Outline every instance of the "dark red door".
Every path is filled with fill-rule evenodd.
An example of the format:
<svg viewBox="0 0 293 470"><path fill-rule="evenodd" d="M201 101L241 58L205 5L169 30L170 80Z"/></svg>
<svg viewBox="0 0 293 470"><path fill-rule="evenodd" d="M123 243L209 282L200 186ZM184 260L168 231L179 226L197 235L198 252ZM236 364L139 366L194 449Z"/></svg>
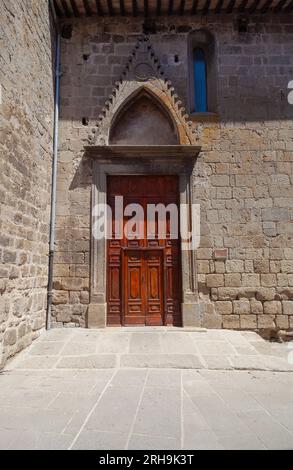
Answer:
<svg viewBox="0 0 293 470"><path fill-rule="evenodd" d="M113 223L113 232L115 228L114 222L117 217L115 213L115 196L123 196L123 211L128 204L139 204L143 209L143 214L135 228L135 232L140 232L140 237L129 237L124 233L125 225L131 218L129 214L124 214L122 228L124 238L114 238L108 241L107 264L108 275L107 294L108 313L107 317L108 325L181 325L180 302L181 285L180 266L180 239L170 239L170 225L167 220L166 238L158 238L158 221L156 220L153 229L153 236L147 233L147 204L174 204L178 205L179 190L177 176L109 176L108 181L108 204L112 207Z"/></svg>
<svg viewBox="0 0 293 470"><path fill-rule="evenodd" d="M139 325L143 324L148 325L164 325L164 288L163 251L155 249L150 250L138 249L124 249L123 276L123 290L122 294L124 299L124 324L130 324Z"/></svg>

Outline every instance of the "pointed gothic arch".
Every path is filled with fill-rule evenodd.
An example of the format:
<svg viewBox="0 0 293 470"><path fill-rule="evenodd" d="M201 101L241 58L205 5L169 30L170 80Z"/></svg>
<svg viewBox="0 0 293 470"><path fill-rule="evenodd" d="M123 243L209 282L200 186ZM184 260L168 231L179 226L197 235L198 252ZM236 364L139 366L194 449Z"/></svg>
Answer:
<svg viewBox="0 0 293 470"><path fill-rule="evenodd" d="M174 124L178 137L177 145L191 145L197 143L196 134L197 132L185 111L183 106L170 81L165 77L160 64L148 39L149 38L145 38L137 43L119 80L115 83L115 87L108 99L98 119L97 128L89 137L89 141L90 145L109 145L109 140L110 130L116 117L121 109L132 99L143 90L156 100L170 117Z"/></svg>
<svg viewBox="0 0 293 470"><path fill-rule="evenodd" d="M95 223L95 209L97 204L106 205L108 198L108 178L112 176L174 176L178 177L178 201L182 206L187 206L187 215L191 213L191 206L193 202L192 173L200 148L197 144L197 130L186 114L181 102L169 80L165 78L157 57L147 38L143 38L136 45L122 74L98 118L97 127L93 129L88 138L89 145L85 147L87 156L93 158L92 171L92 194L91 201L92 227ZM88 310L88 327L105 327L107 322L109 283L107 266L108 246L106 238L96 239L91 231L90 304ZM180 265L182 282L181 287L181 309L183 326L201 326L201 313L198 296L195 267L195 250L185 250L180 244ZM130 119L128 111L146 99L160 123L147 131L153 133L152 141L142 141L139 134L132 141L127 134L125 140L113 139L113 134L125 116ZM188 231L192 232L192 218L188 215L185 224ZM167 134L167 141L160 142L158 128L163 126L162 135ZM115 255L114 263L121 267L122 257ZM142 115L134 112L134 122L137 116L137 127ZM165 286L163 279L161 272L161 284ZM123 276L117 275L121 283ZM122 312L124 307L118 308Z"/></svg>
<svg viewBox="0 0 293 470"><path fill-rule="evenodd" d="M142 86L136 90L120 105L112 119L109 129L108 140L109 144L158 145L177 145L179 142L179 137L177 125L172 114L169 109L151 90L144 86Z"/></svg>

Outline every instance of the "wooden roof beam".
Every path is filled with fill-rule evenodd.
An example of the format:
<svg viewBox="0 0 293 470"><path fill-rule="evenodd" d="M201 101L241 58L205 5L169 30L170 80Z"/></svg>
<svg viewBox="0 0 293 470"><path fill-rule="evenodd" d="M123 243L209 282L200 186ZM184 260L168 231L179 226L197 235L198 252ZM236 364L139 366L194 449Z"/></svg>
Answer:
<svg viewBox="0 0 293 470"><path fill-rule="evenodd" d="M161 14L161 0L157 0L157 4L156 13L159 17Z"/></svg>
<svg viewBox="0 0 293 470"><path fill-rule="evenodd" d="M270 8L273 1L274 0L266 0L266 1L262 7L261 6L260 12L263 14L267 12Z"/></svg>
<svg viewBox="0 0 293 470"><path fill-rule="evenodd" d="M70 0L71 5L73 12L73 13L75 17L79 17L80 15L78 8L76 4L76 1L74 0Z"/></svg>
<svg viewBox="0 0 293 470"><path fill-rule="evenodd" d="M99 16L103 16L104 14L103 8L102 7L101 2L100 0L96 0L96 6L97 12Z"/></svg>
<svg viewBox="0 0 293 470"><path fill-rule="evenodd" d="M217 14L220 14L223 4L224 0L218 0L215 10L216 15Z"/></svg>
<svg viewBox="0 0 293 470"><path fill-rule="evenodd" d="M53 0L53 6L56 13L57 17L62 17L63 15L59 6L57 2L57 0Z"/></svg>
<svg viewBox="0 0 293 470"><path fill-rule="evenodd" d="M110 16L114 16L115 14L114 8L113 7L112 0L107 0L107 5L109 13Z"/></svg>
<svg viewBox="0 0 293 470"><path fill-rule="evenodd" d="M238 11L240 12L244 12L246 8L248 1L249 0L242 0L241 4L239 6Z"/></svg>
<svg viewBox="0 0 293 470"><path fill-rule="evenodd" d="M195 15L197 13L198 1L199 0L193 0L192 4L191 13L193 15Z"/></svg>
<svg viewBox="0 0 293 470"><path fill-rule="evenodd" d="M230 1L227 7L226 12L228 13L232 13L236 2L236 0L230 0Z"/></svg>
<svg viewBox="0 0 293 470"><path fill-rule="evenodd" d="M83 0L83 3L86 14L86 16L92 16L92 14L93 14L90 6L88 0Z"/></svg>
<svg viewBox="0 0 293 470"><path fill-rule="evenodd" d="M287 0L280 0L277 4L273 9L273 11L277 13L281 11L284 5L286 4Z"/></svg>
<svg viewBox="0 0 293 470"><path fill-rule="evenodd" d="M291 0L291 1L283 10L284 12L289 13L292 11L293 11L293 0Z"/></svg>
<svg viewBox="0 0 293 470"><path fill-rule="evenodd" d="M120 0L120 12L121 16L124 16L125 14L125 7L124 0Z"/></svg>
<svg viewBox="0 0 293 470"><path fill-rule="evenodd" d="M179 10L179 14L182 15L184 14L185 6L185 0L180 0Z"/></svg>
<svg viewBox="0 0 293 470"><path fill-rule="evenodd" d="M65 0L61 0L61 3L65 16L69 18L73 15L72 14Z"/></svg>
<svg viewBox="0 0 293 470"><path fill-rule="evenodd" d="M204 8L203 6L202 14L204 15L208 14L210 6L210 0L206 0L205 3Z"/></svg>
<svg viewBox="0 0 293 470"><path fill-rule="evenodd" d="M260 0L254 0L254 1L250 8L249 9L249 13L254 13L257 9L258 6L260 2Z"/></svg>
<svg viewBox="0 0 293 470"><path fill-rule="evenodd" d="M138 14L138 11L137 0L132 0L132 9L133 15L135 18Z"/></svg>

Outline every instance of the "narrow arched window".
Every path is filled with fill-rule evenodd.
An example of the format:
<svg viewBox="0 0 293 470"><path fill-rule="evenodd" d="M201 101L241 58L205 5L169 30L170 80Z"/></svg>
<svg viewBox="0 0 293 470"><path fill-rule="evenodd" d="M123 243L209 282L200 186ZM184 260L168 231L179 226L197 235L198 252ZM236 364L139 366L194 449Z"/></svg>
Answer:
<svg viewBox="0 0 293 470"><path fill-rule="evenodd" d="M202 48L195 48L193 51L194 90L194 108L195 112L207 112L207 66L205 52Z"/></svg>

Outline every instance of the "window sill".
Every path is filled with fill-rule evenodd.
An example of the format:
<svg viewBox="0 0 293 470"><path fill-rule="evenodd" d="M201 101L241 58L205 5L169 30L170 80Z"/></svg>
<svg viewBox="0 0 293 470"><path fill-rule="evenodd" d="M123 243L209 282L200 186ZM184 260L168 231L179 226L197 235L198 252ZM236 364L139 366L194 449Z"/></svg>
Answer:
<svg viewBox="0 0 293 470"><path fill-rule="evenodd" d="M191 121L198 122L217 122L221 119L220 118L218 113L208 112L197 112L199 113L194 112L196 113L191 113L189 114L189 118Z"/></svg>

